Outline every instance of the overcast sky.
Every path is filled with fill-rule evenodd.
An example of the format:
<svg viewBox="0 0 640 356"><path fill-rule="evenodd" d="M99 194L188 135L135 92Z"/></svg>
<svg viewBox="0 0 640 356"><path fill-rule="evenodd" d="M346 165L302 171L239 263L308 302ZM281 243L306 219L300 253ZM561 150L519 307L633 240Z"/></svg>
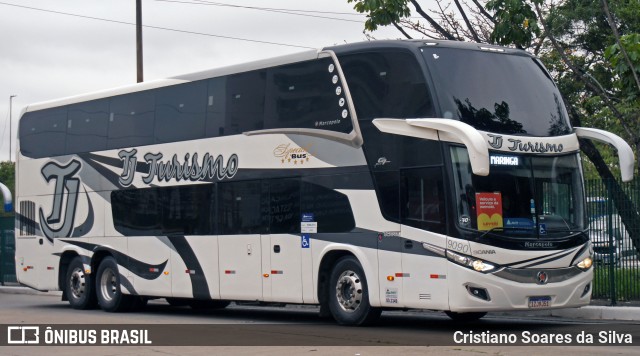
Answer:
<svg viewBox="0 0 640 356"><path fill-rule="evenodd" d="M135 23L135 0L0 0L0 161L8 160L9 140L9 95L18 95L13 100L13 150L20 112L28 104L130 84L136 82L135 26L61 14L57 12L131 23ZM302 47L319 48L335 44L356 42L366 40L363 30L365 17L355 12L346 0L262 0L219 0L220 2L196 0L142 0L144 25L244 39L280 43L276 45L148 28L143 28L144 58L144 80L153 80L216 67L304 51ZM295 15L279 12L211 5L211 3L264 8L336 12L340 14L311 12L305 12L306 16ZM384 28L373 34L378 39L401 38L395 28ZM55 12L46 12L23 7L35 8ZM317 16L344 19L340 20L310 16Z"/></svg>

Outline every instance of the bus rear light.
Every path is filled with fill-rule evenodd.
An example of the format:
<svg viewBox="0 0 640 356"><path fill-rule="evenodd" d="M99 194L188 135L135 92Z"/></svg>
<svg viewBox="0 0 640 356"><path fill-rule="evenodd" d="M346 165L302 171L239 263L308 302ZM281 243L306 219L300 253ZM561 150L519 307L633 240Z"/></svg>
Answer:
<svg viewBox="0 0 640 356"><path fill-rule="evenodd" d="M157 268L149 268L149 272L150 272L154 273L159 272L159 269Z"/></svg>
<svg viewBox="0 0 640 356"><path fill-rule="evenodd" d="M47 270L54 270L54 267L50 266L49 267L48 265Z"/></svg>
<svg viewBox="0 0 640 356"><path fill-rule="evenodd" d="M387 280L390 281L394 281L395 279L395 277L390 275L391 276L387 276Z"/></svg>

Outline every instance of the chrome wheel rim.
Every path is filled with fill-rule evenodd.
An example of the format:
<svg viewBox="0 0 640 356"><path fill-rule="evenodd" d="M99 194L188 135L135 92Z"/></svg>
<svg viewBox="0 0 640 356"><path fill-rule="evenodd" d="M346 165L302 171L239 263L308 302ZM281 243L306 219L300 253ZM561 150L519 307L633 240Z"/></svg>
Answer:
<svg viewBox="0 0 640 356"><path fill-rule="evenodd" d="M363 287L361 278L353 271L347 270L342 273L337 280L336 289L336 296L338 303L343 311L351 313L356 311L361 304L363 297Z"/></svg>
<svg viewBox="0 0 640 356"><path fill-rule="evenodd" d="M116 275L114 271L110 268L106 268L103 272L101 276L100 283L100 290L103 300L109 302L114 299L117 291L117 284Z"/></svg>
<svg viewBox="0 0 640 356"><path fill-rule="evenodd" d="M78 299L82 298L85 293L86 287L84 270L81 268L77 267L72 270L69 281L70 291L74 299Z"/></svg>

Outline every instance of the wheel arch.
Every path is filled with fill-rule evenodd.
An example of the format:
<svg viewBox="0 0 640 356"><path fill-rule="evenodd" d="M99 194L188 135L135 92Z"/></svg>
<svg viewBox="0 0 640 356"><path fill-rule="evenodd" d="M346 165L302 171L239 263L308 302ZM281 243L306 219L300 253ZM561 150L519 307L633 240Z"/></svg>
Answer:
<svg viewBox="0 0 640 356"><path fill-rule="evenodd" d="M378 274L377 263L377 252L375 261L371 261L365 254L349 245L333 245L326 248L321 255L321 257L317 272L317 299L320 305L326 306L328 299L329 281L331 273L333 267L339 259L348 256L355 258L362 267L367 281L367 285L369 301L372 306L380 306L379 293L379 284L377 278Z"/></svg>

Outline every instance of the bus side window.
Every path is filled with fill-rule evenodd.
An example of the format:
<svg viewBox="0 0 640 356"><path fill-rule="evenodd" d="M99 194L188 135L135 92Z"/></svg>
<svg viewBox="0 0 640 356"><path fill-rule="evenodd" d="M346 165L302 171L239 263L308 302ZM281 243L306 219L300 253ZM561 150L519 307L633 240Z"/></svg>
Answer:
<svg viewBox="0 0 640 356"><path fill-rule="evenodd" d="M67 120L67 106L58 108L49 109L28 113L26 113L20 122L19 132L20 140L20 150L22 154L28 157L35 158L47 157L61 155L65 153L66 132Z"/></svg>
<svg viewBox="0 0 640 356"><path fill-rule="evenodd" d="M205 133L205 122L207 98L207 82L203 80L185 84L181 84L158 89L156 91L156 104L155 135L156 143L172 142L176 142L203 138Z"/></svg>
<svg viewBox="0 0 640 356"><path fill-rule="evenodd" d="M155 104L156 90L151 90L112 97L110 105L110 112L108 130L108 140L107 145L109 149L140 146L154 144L155 108Z"/></svg>
<svg viewBox="0 0 640 356"><path fill-rule="evenodd" d="M264 202L262 190L262 181L238 181L232 182L218 183L218 223L220 235L253 234L263 234L267 232L268 223L265 223L263 210Z"/></svg>
<svg viewBox="0 0 640 356"><path fill-rule="evenodd" d="M66 153L70 154L105 150L107 146L108 120L110 111L108 98L70 105L67 120L67 132Z"/></svg>
<svg viewBox="0 0 640 356"><path fill-rule="evenodd" d="M269 234L294 234L300 232L300 180L296 178L291 179L281 179L269 180Z"/></svg>
<svg viewBox="0 0 640 356"><path fill-rule="evenodd" d="M407 169L401 171L401 213L402 223L407 225L440 233L445 233L445 219L444 188L442 171L441 167Z"/></svg>
<svg viewBox="0 0 640 356"><path fill-rule="evenodd" d="M261 130L264 126L265 89L266 75L266 70L257 70L233 75L226 77L225 107L225 123L224 128L218 135L230 135L241 134L247 131Z"/></svg>
<svg viewBox="0 0 640 356"><path fill-rule="evenodd" d="M365 52L341 56L339 60L352 96L357 114L359 120L371 120L377 118L420 118L433 117L435 113L430 94L418 61L413 53L401 51L382 51L374 53Z"/></svg>
<svg viewBox="0 0 640 356"><path fill-rule="evenodd" d="M351 132L353 128L344 91L334 64L331 58L324 58L316 60L303 62L271 68L267 72L267 86L265 110L265 129L286 128L304 128L313 129L317 128L347 133Z"/></svg>
<svg viewBox="0 0 640 356"><path fill-rule="evenodd" d="M301 190L301 214L312 213L317 224L317 233L327 233L348 232L355 228L355 221L348 197L342 193L315 183L315 177L308 177L303 178ZM319 177L318 181L321 181L323 177Z"/></svg>

